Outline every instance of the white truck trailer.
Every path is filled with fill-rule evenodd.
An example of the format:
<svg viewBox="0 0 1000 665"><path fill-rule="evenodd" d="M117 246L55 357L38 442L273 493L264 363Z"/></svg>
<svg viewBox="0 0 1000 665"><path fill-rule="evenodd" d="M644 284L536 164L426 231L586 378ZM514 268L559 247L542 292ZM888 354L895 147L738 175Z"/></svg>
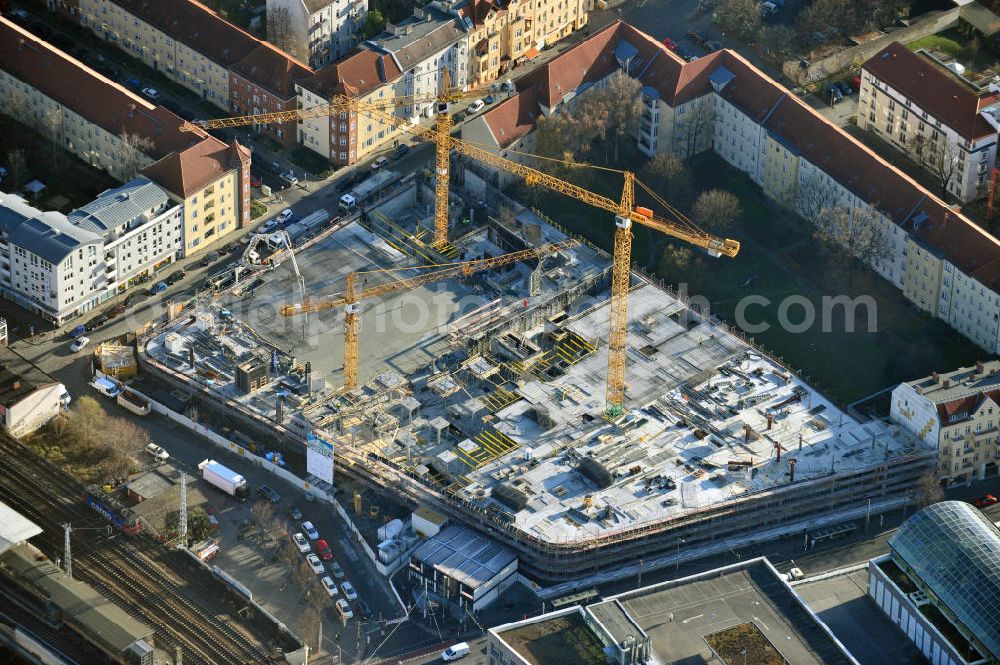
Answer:
<svg viewBox="0 0 1000 665"><path fill-rule="evenodd" d="M206 459L198 465L204 480L213 486L240 501L244 501L249 496L249 489L246 479L241 475L231 470L214 460Z"/></svg>

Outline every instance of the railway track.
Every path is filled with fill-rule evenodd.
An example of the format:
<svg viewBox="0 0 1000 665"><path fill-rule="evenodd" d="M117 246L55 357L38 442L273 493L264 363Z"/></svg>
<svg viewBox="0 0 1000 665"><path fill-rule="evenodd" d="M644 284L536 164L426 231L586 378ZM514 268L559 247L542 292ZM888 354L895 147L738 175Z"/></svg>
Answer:
<svg viewBox="0 0 1000 665"><path fill-rule="evenodd" d="M155 628L157 647L170 649L180 646L186 662L196 662L240 665L273 662L265 650L253 637L225 618L223 604L218 601L210 603L202 596L185 587L183 577L169 574L118 533L110 539L102 529L76 531L73 540L74 576L92 585L134 618ZM103 526L109 523L81 503L84 488L51 464L39 458L19 444L0 436L0 498L45 529L41 537L52 552L62 550L62 523Z"/></svg>

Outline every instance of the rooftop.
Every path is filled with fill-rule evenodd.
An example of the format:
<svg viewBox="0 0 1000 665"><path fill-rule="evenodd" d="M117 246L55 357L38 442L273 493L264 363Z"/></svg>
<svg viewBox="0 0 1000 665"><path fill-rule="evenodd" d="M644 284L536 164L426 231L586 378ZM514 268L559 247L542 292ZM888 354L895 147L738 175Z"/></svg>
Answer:
<svg viewBox="0 0 1000 665"><path fill-rule="evenodd" d="M143 170L143 174L180 198L186 198L198 192L220 178L226 173L238 167L241 159L246 156L246 150L236 141L228 145L213 138L172 154L148 166Z"/></svg>
<svg viewBox="0 0 1000 665"><path fill-rule="evenodd" d="M980 113L981 103L979 94L944 70L924 55L910 51L905 45L895 42L875 54L862 67L896 90L935 118L954 130L967 141L998 133Z"/></svg>
<svg viewBox="0 0 1000 665"><path fill-rule="evenodd" d="M622 594L587 609L591 611L603 604L617 602L650 638L653 651L661 662L711 662L712 656L704 637L746 622L753 624L787 662L799 665L845 665L857 662L767 561L761 558Z"/></svg>
<svg viewBox="0 0 1000 665"><path fill-rule="evenodd" d="M994 659L1000 659L1000 622L996 621L1000 600L1000 530L979 510L966 502L944 501L929 506L910 517L888 541L894 560L901 561L932 594L987 650Z"/></svg>
<svg viewBox="0 0 1000 665"><path fill-rule="evenodd" d="M559 663L578 665L604 665L606 661L602 643L586 623L583 610L577 606L566 610L541 617L540 620L531 620L493 629L509 647L531 665L551 665Z"/></svg>
<svg viewBox="0 0 1000 665"><path fill-rule="evenodd" d="M267 42L262 42L244 58L232 65L230 70L284 100L295 98L295 82L313 75L313 70Z"/></svg>
<svg viewBox="0 0 1000 665"><path fill-rule="evenodd" d="M26 543L10 549L0 557L0 568L6 569L12 577L33 588L63 612L66 621L77 626L89 639L110 653L119 654L137 640L151 640L154 634L153 629L135 620L88 585L67 576L40 552Z"/></svg>
<svg viewBox="0 0 1000 665"><path fill-rule="evenodd" d="M328 99L334 95L341 94L352 96L363 96L383 85L395 81L401 76L401 72L392 57L367 49L359 48L346 55L338 61L321 69L312 76L298 81L303 88Z"/></svg>
<svg viewBox="0 0 1000 665"><path fill-rule="evenodd" d="M0 502L0 555L15 546L42 532L41 528L3 502Z"/></svg>
<svg viewBox="0 0 1000 665"><path fill-rule="evenodd" d="M56 380L12 350L3 345L0 349L0 405L8 410L39 389L57 384Z"/></svg>
<svg viewBox="0 0 1000 665"><path fill-rule="evenodd" d="M408 71L431 56L464 39L467 33L460 27L455 17L432 6L427 6L417 10L417 15L411 16L394 25L388 25L386 31L369 41L365 45L391 56L401 71Z"/></svg>
<svg viewBox="0 0 1000 665"><path fill-rule="evenodd" d="M489 582L517 559L515 554L497 543L461 526L454 525L445 528L422 544L410 557L419 561L472 590Z"/></svg>
<svg viewBox="0 0 1000 665"><path fill-rule="evenodd" d="M969 367L960 368L947 372L941 372L907 382L917 393L934 403L940 404L1000 388L1000 360L992 360Z"/></svg>
<svg viewBox="0 0 1000 665"><path fill-rule="evenodd" d="M157 211L169 203L169 198L164 190L146 178L137 178L118 187L104 191L93 201L69 213L68 218L71 223L83 229L100 234L118 233L123 227L143 219L145 215L153 211Z"/></svg>
<svg viewBox="0 0 1000 665"><path fill-rule="evenodd" d="M150 154L154 158L162 157L173 151L206 139L207 135L199 130L192 133L180 132L181 119L163 107L156 106L112 80L94 71L82 63L4 17L0 15L0 66L11 75L29 85L115 136L125 132L150 138L154 144ZM161 3L156 5L169 6L182 3Z"/></svg>
<svg viewBox="0 0 1000 665"><path fill-rule="evenodd" d="M0 228L6 234L9 241L35 254L44 260L57 265L71 252L86 245L101 242L101 235L90 230L75 225L69 221L66 215L57 211L42 211L30 205L19 195L0 193Z"/></svg>

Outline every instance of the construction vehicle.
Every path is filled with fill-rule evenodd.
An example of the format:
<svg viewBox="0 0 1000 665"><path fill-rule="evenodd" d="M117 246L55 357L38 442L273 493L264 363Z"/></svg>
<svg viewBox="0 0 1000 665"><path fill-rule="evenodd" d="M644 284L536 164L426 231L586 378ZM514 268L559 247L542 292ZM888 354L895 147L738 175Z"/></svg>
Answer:
<svg viewBox="0 0 1000 665"><path fill-rule="evenodd" d="M449 171L451 150L466 157L519 176L529 185L542 186L593 206L613 213L616 228L614 237L607 383L606 388L606 416L615 420L624 413L626 357L627 305L631 268L632 224L639 224L706 250L713 257L735 257L741 248L738 241L717 237L704 231L636 178L634 172L611 169L602 170L621 174L624 181L620 200L615 200L451 136L450 104L464 94L456 95L449 87L447 71L442 69L441 88L437 98L435 128L410 127L407 121L384 111L386 104L361 104L346 97L332 105L313 108L203 122L198 126L234 126L285 121L323 115L334 111L353 110L385 123L396 125L420 138L435 142L435 246L441 247L447 244ZM650 208L635 206L635 188L637 184L674 219L657 217Z"/></svg>
<svg viewBox="0 0 1000 665"><path fill-rule="evenodd" d="M210 459L206 459L197 465L201 471L203 479L211 485L240 501L244 501L249 496L249 488L246 480L243 476L215 461Z"/></svg>
<svg viewBox="0 0 1000 665"><path fill-rule="evenodd" d="M468 276L494 268L522 261L542 258L556 252L573 248L579 244L578 240L571 239L505 254L495 257L451 264L382 269L348 273L345 293L341 296L287 305L281 308L282 316L293 316L304 313L317 312L340 306L345 306L344 361L344 390L351 390L358 386L358 348L360 301L394 292L405 290L421 285L458 276ZM357 281L359 275L366 275L423 269L431 268L430 272L358 290Z"/></svg>
<svg viewBox="0 0 1000 665"><path fill-rule="evenodd" d="M350 210L354 208L358 205L364 203L375 194L390 184L399 180L401 175L389 169L381 169L340 197L340 206L345 210Z"/></svg>

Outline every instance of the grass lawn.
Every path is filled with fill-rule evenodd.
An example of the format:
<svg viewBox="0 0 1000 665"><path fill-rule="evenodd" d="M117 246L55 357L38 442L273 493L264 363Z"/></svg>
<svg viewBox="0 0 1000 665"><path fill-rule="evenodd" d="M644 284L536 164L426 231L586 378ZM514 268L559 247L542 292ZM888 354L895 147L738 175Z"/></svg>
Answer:
<svg viewBox="0 0 1000 665"><path fill-rule="evenodd" d="M822 250L813 239L807 222L769 202L746 175L734 169L711 152L690 159L689 166L698 189L723 188L739 196L744 216L727 235L742 242L741 253L734 259L712 259L702 254L686 268L664 276L677 286L685 283L689 294L707 297L714 315L733 324L739 300L750 295L767 297L771 305L747 307L748 323L769 325L767 332L747 332L757 343L780 358L828 396L844 405L891 385L942 370L970 364L988 354L939 321L916 310L893 285L854 261L844 262ZM532 204L559 223L607 249L611 244L613 221L610 214L555 194L531 196ZM822 326L823 296L869 296L875 300L874 332L868 332L866 309L859 306L853 333L844 328L844 307L831 309L828 330ZM789 296L803 297L814 305L816 322L803 332L790 332L779 325L779 305ZM656 274L664 243L651 232L638 228L633 245L633 260ZM604 177L591 180L591 187L617 199L620 179ZM803 307L790 306L786 318L794 324L802 321ZM623 162L635 165L644 163L634 154L626 154ZM523 187L513 195L525 202ZM740 286L750 278L750 285Z"/></svg>
<svg viewBox="0 0 1000 665"><path fill-rule="evenodd" d="M952 38L943 34L933 34L918 39L908 44L909 49L915 51L921 49L940 51L956 57L963 47L961 43Z"/></svg>
<svg viewBox="0 0 1000 665"><path fill-rule="evenodd" d="M961 34L955 28L950 28L939 33L921 38L908 44L908 48L915 51L921 48L946 53L961 63L975 71L980 71L997 64L997 59L993 52L988 48L985 40L979 39L978 48L974 48L969 38Z"/></svg>
<svg viewBox="0 0 1000 665"><path fill-rule="evenodd" d="M15 183L12 175L8 175L0 185L0 189L10 192L36 178L47 186L39 195L38 200L29 202L44 210L56 210L66 212L92 201L100 192L119 184L105 172L91 166L65 150L58 149L54 157L51 143L33 128L21 124L7 116L0 116L0 122L7 130L0 133L0 165L9 166L9 154L11 150L24 149L28 166L22 183Z"/></svg>

